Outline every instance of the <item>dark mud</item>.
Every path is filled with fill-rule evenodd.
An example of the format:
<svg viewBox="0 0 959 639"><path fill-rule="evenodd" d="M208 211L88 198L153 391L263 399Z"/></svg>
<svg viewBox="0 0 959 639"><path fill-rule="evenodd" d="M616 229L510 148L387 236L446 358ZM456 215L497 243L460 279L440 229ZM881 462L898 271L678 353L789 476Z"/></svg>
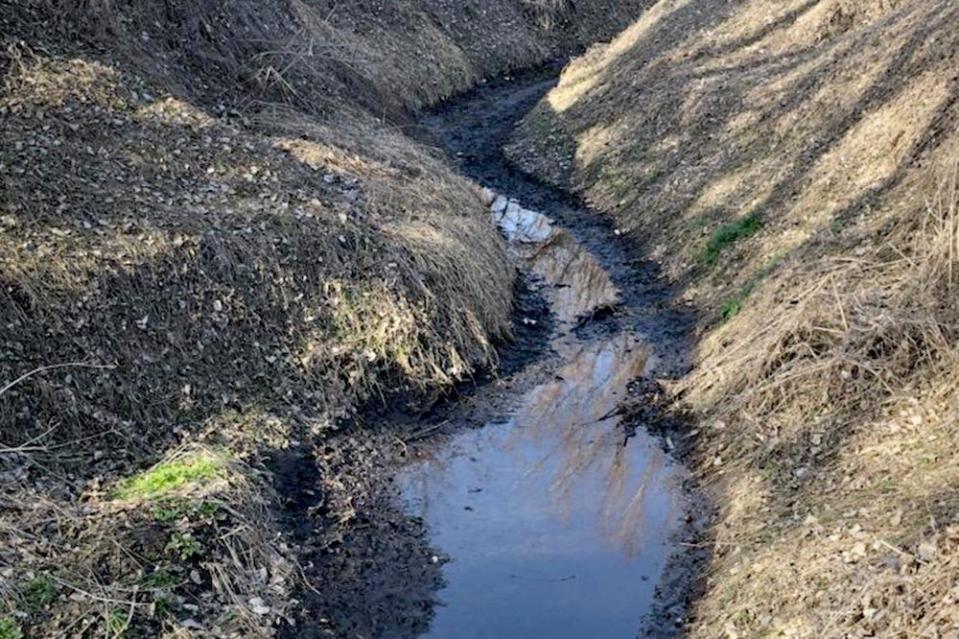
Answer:
<svg viewBox="0 0 959 639"><path fill-rule="evenodd" d="M589 384L595 368L582 375L580 384L568 384L553 396L549 390L581 349L604 348L618 340L631 340L642 347L646 358L642 371L632 371L633 382L627 385L619 378L604 378L616 393L618 385L627 386L629 401L616 397L616 405L628 406L610 422L605 414L599 421L618 431L624 445L633 446L636 464L648 466L655 457L648 450L650 433L675 460L687 454L688 419L672 410L672 401L659 381L678 377L688 371L695 345L695 311L676 302L676 290L661 278L659 265L643 258L643 247L621 239L609 221L588 211L581 201L560 190L541 183L511 166L502 152L518 122L555 83L556 67L491 82L431 113L422 120L419 135L445 148L462 172L483 185L516 201L523 208L544 216L596 260L618 291L618 304L602 303L604 284L592 276L560 283L557 287L581 287L595 297L595 309L575 322L563 322L563 291L553 293L555 325L551 337L552 357L538 359L492 388L483 387L470 405L456 405L443 421L448 433L473 423L493 425L505 420L513 430L536 430L535 425L548 422L567 450L560 456L568 469L572 460L595 454L602 437L593 432L585 438L562 417L581 409L559 400L562 410L537 414L524 428L521 422L543 388L550 401L576 394L601 394ZM683 524L672 529L670 557L659 573L654 599L646 600L642 582L634 581L635 608L642 609L646 620L634 630L646 637L678 636L699 582L697 576L708 557L703 541L710 510L691 479L683 479ZM549 280L554 270L552 264L540 269L543 245L531 250L520 247L518 258L530 258L528 268ZM500 434L479 435L449 436L453 443L468 450L479 440L487 454ZM590 636L620 636L601 620L610 616L597 605ZM458 468L455 453L446 455L446 468L433 472L454 483ZM432 527L450 529L463 525L448 513L435 515ZM526 243L540 238L542 224L527 221ZM420 456L433 464L445 454L431 447ZM559 627L541 623L540 631L551 636L565 636ZM569 258L559 271L584 271L581 263ZM507 236L516 231L516 220L499 222ZM619 374L628 373L628 358L618 357ZM433 534L440 546L451 537L441 530ZM670 482L669 473L653 474L653 482ZM448 489L426 493L433 499L450 494ZM629 473L619 469L619 481L629 486ZM515 606L536 605L535 601L518 597ZM594 497L599 501L609 492L593 487ZM546 253L557 253L555 243L547 241ZM449 633L450 625L441 617L438 625ZM476 553L475 545L465 544L463 552ZM497 466L497 453L483 463ZM455 583L439 594L448 599ZM644 516L655 520L655 505ZM576 480L588 488L591 481L582 477ZM591 409L601 410L602 401L592 403ZM458 621L470 624L468 612ZM550 298L549 281L541 282ZM629 442L640 433L643 441ZM655 544L654 535L644 542ZM495 589L495 583L481 585Z"/></svg>
<svg viewBox="0 0 959 639"><path fill-rule="evenodd" d="M696 320L695 309L677 302L677 291L661 277L659 264L644 258L643 247L617 236L615 226L605 217L588 212L585 205L570 194L540 182L511 165L502 151L519 122L555 84L561 67L554 66L492 81L430 113L422 120L418 135L445 148L464 174L482 184L519 201L524 207L549 216L565 229L600 262L622 293L621 310L612 318L615 327L639 332L654 349L661 363L656 374L662 377L675 377L687 372L695 345L693 330ZM611 330L607 323L595 323L591 330Z"/></svg>
<svg viewBox="0 0 959 639"><path fill-rule="evenodd" d="M305 578L314 587L298 593L297 617L281 629L280 636L311 639L322 637L416 637L426 630L432 615L434 592L442 586L441 567L429 545L423 523L399 507L389 474L383 470L397 464L396 442L389 436L352 428L348 432L330 437L322 448L301 447L287 452L272 461L285 506L283 516L290 543L297 544Z"/></svg>
<svg viewBox="0 0 959 639"><path fill-rule="evenodd" d="M642 249L619 238L610 224L562 191L539 183L510 166L501 151L518 122L554 83L558 67L491 82L425 116L415 134L444 148L466 175L521 204L525 213L545 216L556 230L536 246L528 238L514 243L514 256L521 269L512 342L500 347L501 365L456 390L423 415L372 413L328 440L320 450L301 449L274 463L287 505L287 526L307 561L305 571L318 590L302 592L299 618L281 634L287 637L678 636L690 600L698 568L706 556L700 543L707 509L674 460L683 452L685 420L668 412L669 401L657 380L677 377L688 369L693 347L694 312L676 303L673 288L661 280L657 265L642 258ZM557 522L542 515L548 496L561 484L571 516L564 533L549 530ZM498 546L513 547L511 562L530 562L506 577L491 574L484 558ZM560 553L547 542L560 538L581 540ZM559 594L567 600L562 609L542 605ZM592 583L585 575L599 566ZM457 502L460 489L471 498ZM445 500L445 508L424 507Z"/></svg>

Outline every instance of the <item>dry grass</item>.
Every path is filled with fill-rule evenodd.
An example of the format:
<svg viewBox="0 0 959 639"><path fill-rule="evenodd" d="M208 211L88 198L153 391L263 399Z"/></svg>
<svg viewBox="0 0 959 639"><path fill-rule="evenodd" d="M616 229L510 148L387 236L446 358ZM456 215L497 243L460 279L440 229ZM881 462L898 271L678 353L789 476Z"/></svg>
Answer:
<svg viewBox="0 0 959 639"><path fill-rule="evenodd" d="M69 633L102 636L271 635L290 606L293 552L276 539L278 505L267 476L252 471L269 452L295 441L322 441L335 421L377 401L419 408L479 367L495 364L493 341L507 337L514 272L472 184L454 174L444 160L400 133L411 111L471 86L482 77L533 64L587 40L615 32L641 3L600 1L534 9L520 0L372 4L290 0L224 2L73 0L0 3L0 349L0 475L3 479L0 636L22 631L35 637ZM229 462L224 473L184 472L175 457L199 442L223 451ZM178 485L175 497L132 499L144 470L166 458L160 478ZM213 480L203 490L178 494L191 477ZM110 498L117 485L128 499Z"/></svg>
<svg viewBox="0 0 959 639"><path fill-rule="evenodd" d="M102 637L159 636L191 629L177 620L177 612L185 603L206 628L218 627L222 633L261 633L271 617L288 611L294 573L292 559L277 543L277 533L270 512L276 499L264 477L221 451L192 447L174 451L155 469L116 485L89 482L68 502L47 490L15 490L7 485L2 497L5 516L0 524L4 564L16 567L0 581L5 613L18 622L26 636L37 637L80 632ZM175 467L198 469L200 461L216 459L215 473L184 473L183 481L168 482L159 491L158 475Z"/></svg>
<svg viewBox="0 0 959 639"><path fill-rule="evenodd" d="M884 636L943 636L957 627L949 592L956 574L954 526L959 498L950 487L956 484L954 377L959 361L956 345L959 320L950 292L955 288L957 203L956 165L952 158L931 171L920 191L932 194L925 212L903 220L885 244L846 258L826 256L811 265L794 263L766 286L751 310L719 331L707 344L701 368L684 384L689 397L703 411L705 427L712 430L700 451L725 505L723 525L718 531L715 584L700 614L740 635L758 627L803 636L841 636L854 628ZM771 318L767 310L788 289L791 304ZM749 584L736 575L751 564ZM744 329L750 333L749 345L741 339Z"/></svg>
<svg viewBox="0 0 959 639"><path fill-rule="evenodd" d="M126 427L122 423L104 424L95 415L116 413L142 433L191 411L283 401L332 411L390 391L417 390L450 384L493 356L489 340L503 335L510 310L511 270L470 186L404 138L380 126L341 124L336 142L331 128L307 127L287 114L282 120L303 151L320 148L344 162L361 146L378 137L380 155L341 169L328 157L306 165L303 155L281 150L288 138L256 137L219 123L170 97L144 103L145 87L130 87L112 69L80 61L51 62L18 62L7 87L11 126L4 147L13 150L8 229L3 236L4 300L17 367L9 375L57 361L93 362L104 367L35 376L4 394L3 443L13 447L59 423L47 443L58 443ZM48 121L82 119L84 128L56 140L33 115L42 108ZM54 149L88 159L77 173L47 155ZM128 388L108 400L96 391L120 381ZM32 396L33 410L26 416L18 409ZM290 380L280 389L264 380ZM73 401L64 402L65 379Z"/></svg>
<svg viewBox="0 0 959 639"><path fill-rule="evenodd" d="M62 38L93 37L106 45L110 56L130 71L160 80L172 92L193 97L209 107L236 106L248 108L262 101L294 104L303 111L334 113L346 104L359 105L374 115L403 119L407 113L467 89L483 78L514 69L532 66L579 45L612 37L647 5L649 0L592 0L575 4L551 0L470 0L451 4L445 0L341 3L330 0L265 0L254 3L137 0L119 11L112 0L71 0L54 4L45 0L24 0L5 21L12 36L32 28L31 36L53 40L49 35L58 33Z"/></svg>
<svg viewBox="0 0 959 639"><path fill-rule="evenodd" d="M15 567L6 606L31 636L47 636L77 622L112 636L129 624L148 634L182 626L183 620L269 635L273 620L287 610L290 579L274 593L263 579L263 556L274 553L270 509L275 507L262 481L217 499L238 513L252 503L261 511L254 523L230 515L231 532L201 512L200 532L179 529L180 565L194 566L194 541L206 556L192 596L172 602L175 612L158 616L151 593L136 589L157 526L149 508L138 505L119 513L84 496L83 484L128 474L156 455L217 425L215 442L254 454L320 429L366 402L387 399L418 405L495 357L491 341L507 335L513 273L500 241L471 185L454 175L442 161L367 115L343 113L337 130L278 109L260 134L245 131L101 63L24 54L13 58L0 106L8 124L0 134L5 174L3 233L0 239L0 314L3 324L0 407L0 466L10 479L3 519L11 541L4 564ZM57 599L41 607L23 607L24 574L49 574L58 581ZM66 470L82 478L77 489L52 481ZM14 503L37 504L36 525ZM182 608L202 591L210 593L196 611ZM127 522L121 536L103 534L121 520ZM59 554L74 544L82 556L65 559ZM261 412L280 426L262 430ZM72 503L84 503L80 520Z"/></svg>
<svg viewBox="0 0 959 639"><path fill-rule="evenodd" d="M713 562L688 630L693 637L939 637L955 635L959 496L955 440L959 318L954 301L956 282L959 132L956 6L940 1L851 3L825 0L806 2L661 2L608 47L595 50L568 68L560 85L526 123L511 152L517 160L550 179L570 185L646 243L705 313L696 370L673 387L697 416L696 467L721 510L714 529ZM760 219L762 228L747 234L724 231ZM718 318L733 299L737 312ZM562 144L544 147L543 135Z"/></svg>

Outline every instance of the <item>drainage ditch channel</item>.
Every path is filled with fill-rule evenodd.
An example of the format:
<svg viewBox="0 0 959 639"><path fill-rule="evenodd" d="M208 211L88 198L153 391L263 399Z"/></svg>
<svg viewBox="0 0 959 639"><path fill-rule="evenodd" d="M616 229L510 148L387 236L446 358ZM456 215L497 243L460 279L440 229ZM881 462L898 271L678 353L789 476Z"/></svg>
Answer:
<svg viewBox="0 0 959 639"><path fill-rule="evenodd" d="M547 355L471 395L466 405L453 408L442 423L444 436L415 451L397 478L407 509L425 523L431 545L441 553L444 581L426 638L530 637L619 639L673 634L684 611L683 588L689 586L691 568L678 544L690 527L689 483L682 467L669 452L671 438L649 434L644 426L664 432L658 424L638 424L618 413L634 381L678 376L688 368L692 346L692 312L675 303L672 289L661 281L656 265L647 261L606 222L561 191L537 182L508 164L502 150L518 121L554 85L555 69L490 83L428 114L421 123L422 134L444 147L464 173L485 187L483 197L532 293L546 301L551 318L545 342ZM537 318L519 318L524 324L537 324Z"/></svg>
<svg viewBox="0 0 959 639"><path fill-rule="evenodd" d="M490 217L506 238L520 277L511 343L502 347L499 368L460 388L425 415L373 414L326 437L318 448L306 445L275 461L290 542L298 546L307 582L321 585L298 593L297 613L279 633L286 639L329 637L476 639L673 637L679 634L703 554L699 542L706 511L678 459L679 427L658 409L654 397L663 395L656 380L679 376L689 367L694 313L675 302L675 294L640 250L563 191L540 184L509 165L501 151L519 120L553 85L558 69L552 68L486 84L426 115L413 134L446 150L462 172L483 186ZM626 399L637 409L622 411Z"/></svg>

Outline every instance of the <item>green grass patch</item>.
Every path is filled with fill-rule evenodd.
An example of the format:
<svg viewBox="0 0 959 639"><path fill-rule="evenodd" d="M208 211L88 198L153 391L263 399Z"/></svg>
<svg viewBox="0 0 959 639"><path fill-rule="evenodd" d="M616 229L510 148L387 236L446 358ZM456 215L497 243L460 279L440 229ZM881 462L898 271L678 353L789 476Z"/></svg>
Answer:
<svg viewBox="0 0 959 639"><path fill-rule="evenodd" d="M722 252L731 245L740 240L750 237L762 229L762 222L758 215L754 214L742 219L724 225L714 232L700 256L699 261L707 265L714 265Z"/></svg>
<svg viewBox="0 0 959 639"><path fill-rule="evenodd" d="M23 639L23 634L18 624L8 617L2 617L0 620L0 639Z"/></svg>
<svg viewBox="0 0 959 639"><path fill-rule="evenodd" d="M745 291L732 299L727 301L723 307L722 312L722 317L724 321L730 320L741 312L743 303L750 292Z"/></svg>
<svg viewBox="0 0 959 639"><path fill-rule="evenodd" d="M40 574L29 581L24 588L22 593L25 606L30 613L37 613L56 601L57 597L57 593L52 578L48 575L44 574Z"/></svg>
<svg viewBox="0 0 959 639"><path fill-rule="evenodd" d="M165 495L190 485L201 484L221 476L225 469L224 458L210 453L201 453L163 462L141 473L122 481L113 495L120 499L150 499Z"/></svg>
<svg viewBox="0 0 959 639"><path fill-rule="evenodd" d="M141 581L143 586L152 590L172 590L178 585L179 581L177 577L171 572L161 568L145 576Z"/></svg>

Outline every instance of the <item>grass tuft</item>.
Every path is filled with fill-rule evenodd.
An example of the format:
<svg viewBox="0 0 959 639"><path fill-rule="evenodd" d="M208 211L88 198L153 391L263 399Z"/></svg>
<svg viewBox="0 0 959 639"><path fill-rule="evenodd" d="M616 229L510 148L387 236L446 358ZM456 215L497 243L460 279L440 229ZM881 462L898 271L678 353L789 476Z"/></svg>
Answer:
<svg viewBox="0 0 959 639"><path fill-rule="evenodd" d="M190 455L161 463L120 483L114 495L119 499L150 499L165 495L191 485L200 484L222 476L225 469L225 463L223 457L207 452Z"/></svg>
<svg viewBox="0 0 959 639"><path fill-rule="evenodd" d="M706 265L712 265L717 261L719 256L727 247L740 240L750 237L762 229L762 222L758 215L754 214L744 218L724 225L713 234L700 257L700 262Z"/></svg>
<svg viewBox="0 0 959 639"><path fill-rule="evenodd" d="M56 589L50 576L45 574L39 574L28 582L23 592L24 601L27 608L32 613L39 612L54 602L57 597ZM4 636L0 633L0 639Z"/></svg>
<svg viewBox="0 0 959 639"><path fill-rule="evenodd" d="M160 568L144 577L141 582L143 586L152 590L171 590L178 585L178 579L174 574L167 570Z"/></svg>
<svg viewBox="0 0 959 639"><path fill-rule="evenodd" d="M5 617L0 619L0 639L22 639L23 635L19 626L10 618Z"/></svg>

